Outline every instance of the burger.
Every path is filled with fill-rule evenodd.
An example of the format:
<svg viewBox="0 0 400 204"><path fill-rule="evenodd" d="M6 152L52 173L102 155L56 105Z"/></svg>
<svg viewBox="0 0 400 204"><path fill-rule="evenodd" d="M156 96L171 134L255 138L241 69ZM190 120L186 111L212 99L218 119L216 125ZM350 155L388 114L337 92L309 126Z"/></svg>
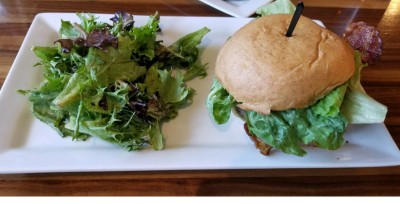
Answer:
<svg viewBox="0 0 400 204"><path fill-rule="evenodd" d="M360 107L364 101L371 99L363 90L359 84L359 72L364 65L360 60L360 52L356 51L342 38L306 17L301 16L291 37L285 36L288 27L293 15L289 14L275 14L257 18L244 26L231 36L220 50L216 60L214 81L206 102L207 107L213 120L220 125L229 121L232 109L237 110L243 118L245 130L262 154L268 155L271 149L279 149L286 153L301 156L307 154L302 146L309 145L335 151L345 143L344 134L347 125L355 118L354 114L362 115L366 110ZM386 107L374 101L373 111L380 113L373 119L361 119L357 122L382 122L386 113Z"/></svg>

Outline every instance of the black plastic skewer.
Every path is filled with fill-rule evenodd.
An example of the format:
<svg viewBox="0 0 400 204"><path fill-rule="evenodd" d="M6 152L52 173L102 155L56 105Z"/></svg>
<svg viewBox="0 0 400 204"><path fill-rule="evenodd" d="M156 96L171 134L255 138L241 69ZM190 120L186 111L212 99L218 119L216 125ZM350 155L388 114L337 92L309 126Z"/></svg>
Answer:
<svg viewBox="0 0 400 204"><path fill-rule="evenodd" d="M301 15L304 8L304 5L302 1L299 1L299 2L296 7L296 9L293 16L287 31L286 36L287 37L291 37L294 30Z"/></svg>

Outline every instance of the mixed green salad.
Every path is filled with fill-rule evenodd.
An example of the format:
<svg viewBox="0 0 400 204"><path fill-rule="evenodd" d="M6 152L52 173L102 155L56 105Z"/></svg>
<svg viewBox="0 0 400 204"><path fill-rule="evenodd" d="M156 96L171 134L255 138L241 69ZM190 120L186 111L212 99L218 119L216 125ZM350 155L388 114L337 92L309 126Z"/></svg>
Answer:
<svg viewBox="0 0 400 204"><path fill-rule="evenodd" d="M55 46L35 46L31 49L40 60L36 65L42 68L44 79L38 88L30 90L19 90L19 93L27 95L32 105L33 115L56 130L63 137L70 136L75 140L84 140L91 136L95 136L129 150L136 150L150 145L156 150L160 150L164 147L161 123L177 116L179 108L190 103L195 91L191 88L186 86L185 82L195 78L206 76L206 64L200 63L198 46L204 37L210 30L206 27L184 36L169 46L163 45L161 41L157 39L157 33L161 31L159 24L160 20L158 13L149 17L148 22L142 26L136 26L132 15L125 12L116 12L115 16L111 18L112 24L100 22L94 14L76 13L81 23L73 23L61 20L61 27L59 31L60 40L55 39Z"/></svg>
<svg viewBox="0 0 400 204"><path fill-rule="evenodd" d="M313 144L321 148L332 150L340 148L345 142L343 135L348 124L371 123L379 123L384 121L387 111L387 107L381 104L366 94L360 83L360 70L368 65L362 63L360 52L355 51L355 65L356 71L352 78L346 83L336 88L314 104L304 109L292 109L284 111L272 111L270 115L265 115L252 111L244 111L244 119L250 133L256 135L259 139L275 148L279 149L286 153L302 156L307 153L301 146L309 144ZM229 120L231 113L231 109L235 107L238 103L223 87L216 79L214 81L206 102L207 108L214 120L218 124L224 124ZM259 9L257 13L262 16L278 13L293 13L295 9L294 5L288 0L278 0Z"/></svg>

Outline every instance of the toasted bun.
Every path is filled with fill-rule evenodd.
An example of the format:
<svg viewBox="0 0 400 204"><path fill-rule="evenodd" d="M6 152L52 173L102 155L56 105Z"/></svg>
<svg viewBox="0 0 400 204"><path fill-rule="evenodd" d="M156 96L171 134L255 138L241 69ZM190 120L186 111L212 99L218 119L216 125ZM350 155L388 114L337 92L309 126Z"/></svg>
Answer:
<svg viewBox="0 0 400 204"><path fill-rule="evenodd" d="M337 86L347 81L354 74L354 52L348 44L332 32L318 25L308 18L301 16L291 38L285 35L292 16L287 14L277 14L259 18L250 22L235 33L225 44L218 54L216 65L216 76L219 81L236 100L242 103L238 106L245 110L252 110L264 114L269 114L271 110L279 111L294 108L303 108L313 104Z"/></svg>

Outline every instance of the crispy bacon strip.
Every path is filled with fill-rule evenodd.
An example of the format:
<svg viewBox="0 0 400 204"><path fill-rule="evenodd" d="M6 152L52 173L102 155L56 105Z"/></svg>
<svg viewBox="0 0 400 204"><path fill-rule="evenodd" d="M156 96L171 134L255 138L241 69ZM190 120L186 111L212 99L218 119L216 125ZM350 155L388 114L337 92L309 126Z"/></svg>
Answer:
<svg viewBox="0 0 400 204"><path fill-rule="evenodd" d="M272 148L273 147L265 143L261 140L255 135L250 133L248 128L247 123L244 123L244 128L247 134L254 143L256 148L260 150L260 153L267 156Z"/></svg>
<svg viewBox="0 0 400 204"><path fill-rule="evenodd" d="M358 50L362 53L362 59L363 63L367 63L372 66L377 61L378 61L382 53L382 41L377 30L373 26L367 25L365 22L361 21L360 22L352 23L348 25L345 31L342 36L349 44L353 49Z"/></svg>

